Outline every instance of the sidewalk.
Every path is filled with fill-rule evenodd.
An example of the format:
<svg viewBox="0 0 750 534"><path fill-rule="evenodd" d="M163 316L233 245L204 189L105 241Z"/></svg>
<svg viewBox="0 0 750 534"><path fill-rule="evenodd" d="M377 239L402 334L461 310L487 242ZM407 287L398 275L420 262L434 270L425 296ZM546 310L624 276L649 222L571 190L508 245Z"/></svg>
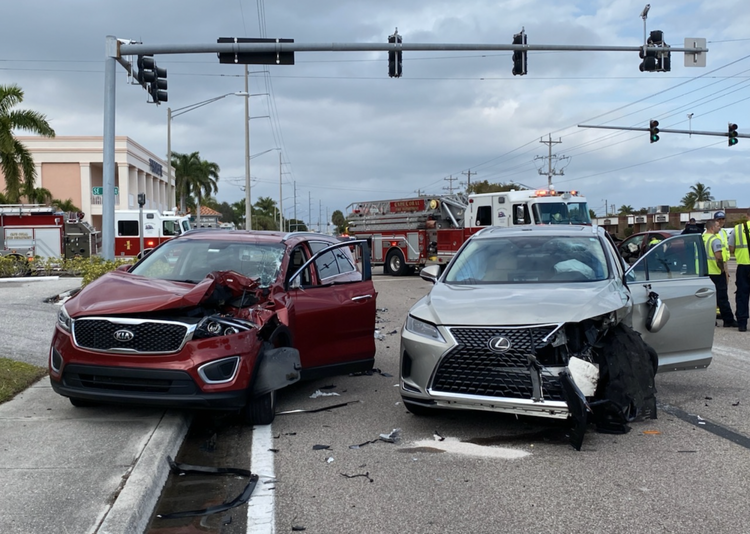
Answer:
<svg viewBox="0 0 750 534"><path fill-rule="evenodd" d="M8 402L0 405L0 531L4 534L25 534L47 532L85 534L141 534L145 529L168 475L167 454L175 458L189 425L189 415L182 412L101 406L94 408L74 408L66 398L53 393L47 377ZM0 337L3 355L45 367L51 338L59 306L43 302L46 297L80 286L80 279L6 279L0 285Z"/></svg>
<svg viewBox="0 0 750 534"><path fill-rule="evenodd" d="M67 399L54 393L46 377L8 403L0 405L0 530L5 534L23 534L47 532L68 533L126 534L143 533L168 475L167 455L176 456L189 425L188 415L181 412L111 407L74 408Z"/></svg>

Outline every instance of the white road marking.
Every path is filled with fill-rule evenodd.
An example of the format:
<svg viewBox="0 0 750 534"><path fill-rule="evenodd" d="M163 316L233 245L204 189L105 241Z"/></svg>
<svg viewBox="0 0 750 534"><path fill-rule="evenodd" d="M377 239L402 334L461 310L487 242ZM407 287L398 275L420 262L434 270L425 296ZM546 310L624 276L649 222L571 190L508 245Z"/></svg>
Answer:
<svg viewBox="0 0 750 534"><path fill-rule="evenodd" d="M273 453L269 450L273 448L272 425L258 425L253 429L251 455L251 471L259 476L259 480L248 504L247 517L247 534L275 534L275 503L273 486L275 478L274 461Z"/></svg>

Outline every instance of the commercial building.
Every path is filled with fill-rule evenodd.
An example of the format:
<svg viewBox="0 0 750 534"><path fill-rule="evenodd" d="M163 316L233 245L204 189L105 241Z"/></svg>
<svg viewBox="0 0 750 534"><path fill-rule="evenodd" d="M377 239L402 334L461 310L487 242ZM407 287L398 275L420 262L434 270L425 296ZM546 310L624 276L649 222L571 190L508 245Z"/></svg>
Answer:
<svg viewBox="0 0 750 534"><path fill-rule="evenodd" d="M102 230L103 176L103 138L99 136L60 136L52 138L19 135L18 140L28 149L34 159L37 175L35 187L48 189L54 199L65 200L69 199L85 213L84 219L98 229ZM115 209L138 209L137 199L138 193L145 193L146 201L144 208L162 211L175 209L176 201L173 170L169 174L173 178L169 181L165 160L154 154L127 136L116 136L115 141ZM0 191L5 189L5 179L0 172Z"/></svg>

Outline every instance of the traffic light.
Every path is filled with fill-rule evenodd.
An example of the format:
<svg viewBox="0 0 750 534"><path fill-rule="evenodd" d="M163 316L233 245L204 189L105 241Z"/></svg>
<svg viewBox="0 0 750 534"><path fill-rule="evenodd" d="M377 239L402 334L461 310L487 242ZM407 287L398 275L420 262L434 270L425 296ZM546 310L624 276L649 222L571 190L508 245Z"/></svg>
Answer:
<svg viewBox="0 0 750 534"><path fill-rule="evenodd" d="M737 124L729 123L728 126L728 146L733 146L738 143L737 132L737 128L738 128Z"/></svg>
<svg viewBox="0 0 750 534"><path fill-rule="evenodd" d="M168 101L168 97L167 90L168 86L167 77L167 70L156 66L155 61L152 55L138 56L137 64L138 68L137 78L139 82L147 91L151 97L153 103L157 104Z"/></svg>
<svg viewBox="0 0 750 534"><path fill-rule="evenodd" d="M671 57L670 46L664 42L664 32L660 30L655 30L650 32L649 36L646 42L647 47L655 47L659 49L646 51L642 49L638 52L642 61L639 68L641 72L669 72L671 69Z"/></svg>
<svg viewBox="0 0 750 534"><path fill-rule="evenodd" d="M513 62L512 75L527 75L527 51L514 50L513 55ZM527 45L527 37L524 30L519 33L514 35L512 44L517 45Z"/></svg>
<svg viewBox="0 0 750 534"><path fill-rule="evenodd" d="M399 51L388 51L388 57L389 77L402 77L402 51L398 50ZM402 43L402 36L398 34L397 29L393 35L388 36L388 44L398 44Z"/></svg>
<svg viewBox="0 0 750 534"><path fill-rule="evenodd" d="M659 141L659 122L655 120L650 120L649 128L650 134L650 142L653 143Z"/></svg>

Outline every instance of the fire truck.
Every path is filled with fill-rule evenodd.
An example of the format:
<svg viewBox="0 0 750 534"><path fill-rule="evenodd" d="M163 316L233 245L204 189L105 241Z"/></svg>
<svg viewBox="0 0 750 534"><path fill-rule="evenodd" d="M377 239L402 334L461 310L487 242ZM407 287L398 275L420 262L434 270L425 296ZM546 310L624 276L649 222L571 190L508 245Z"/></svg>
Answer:
<svg viewBox="0 0 750 534"><path fill-rule="evenodd" d="M84 214L79 212L61 212L53 207L35 204L0 204L0 237L2 241L0 249L0 256L10 256L24 260L35 257L48 258L71 258L77 256L87 257L98 253L101 247L101 233L83 220Z"/></svg>
<svg viewBox="0 0 750 534"><path fill-rule="evenodd" d="M143 209L143 232L140 231L140 210L115 210L115 257L139 257L142 253L140 243L142 234L143 240L143 247L146 252L162 242L188 231L191 227L188 216L181 216L172 211L161 212L151 209Z"/></svg>
<svg viewBox="0 0 750 534"><path fill-rule="evenodd" d="M513 226L539 224L591 224L587 200L576 191L560 191L546 189L513 191L466 195L461 194L351 203L347 209L347 233L358 239L367 239L370 243L373 265L382 265L385 274L401 276L431 264L446 266L468 237L488 226Z"/></svg>

